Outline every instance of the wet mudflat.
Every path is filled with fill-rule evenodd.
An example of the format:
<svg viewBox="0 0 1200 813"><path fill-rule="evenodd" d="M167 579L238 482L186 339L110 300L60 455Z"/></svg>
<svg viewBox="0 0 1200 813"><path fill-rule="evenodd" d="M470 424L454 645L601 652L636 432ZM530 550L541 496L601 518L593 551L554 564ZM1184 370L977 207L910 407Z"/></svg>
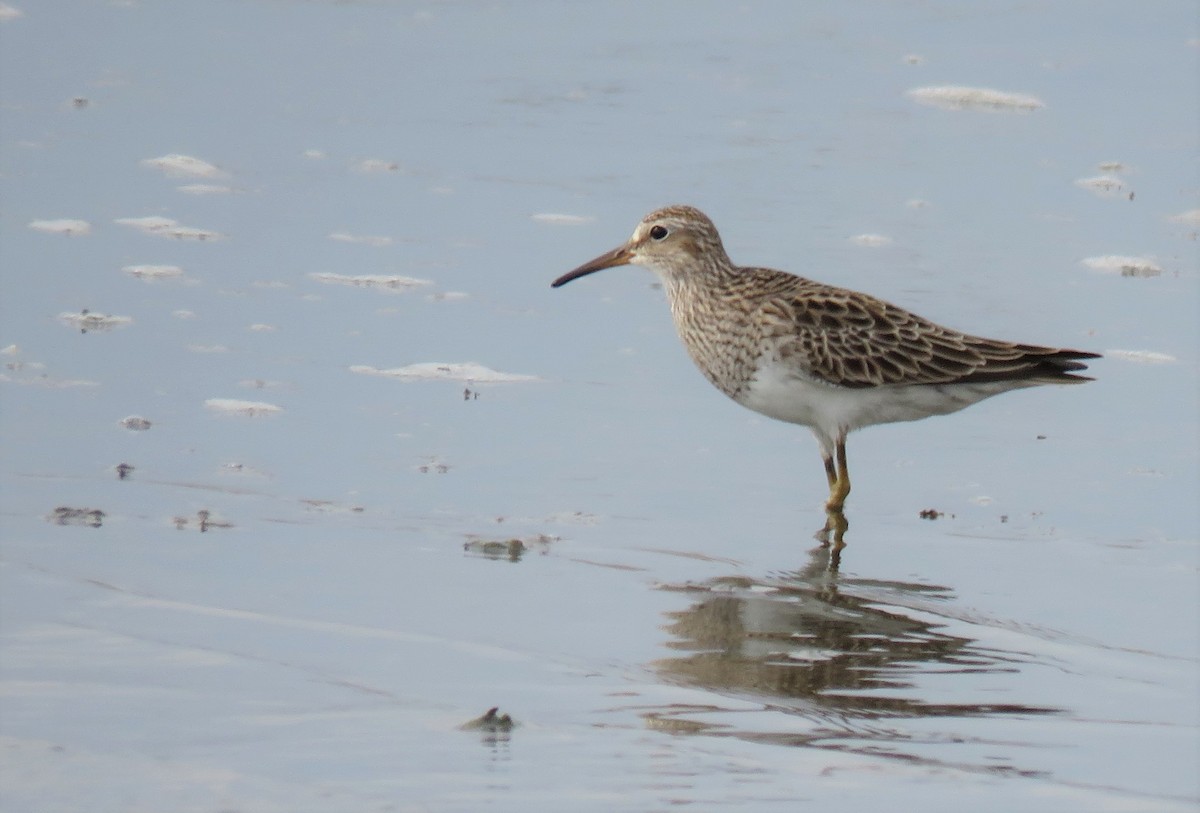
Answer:
<svg viewBox="0 0 1200 813"><path fill-rule="evenodd" d="M809 800L828 809L1193 810L1200 799L1197 682L1197 191L1194 178L1197 35L1192 4L971 4L958 10L873 4L317 4L138 5L42 2L0 5L2 244L0 259L0 799L7 810L372 810L788 808ZM973 333L1105 352L1090 385L1007 394L945 419L867 430L850 441L855 486L841 558L815 543L826 482L808 432L758 417L721 398L688 363L650 274L619 268L552 292L550 280L625 238L646 210L689 202L713 215L735 262L771 265L876 294Z"/></svg>

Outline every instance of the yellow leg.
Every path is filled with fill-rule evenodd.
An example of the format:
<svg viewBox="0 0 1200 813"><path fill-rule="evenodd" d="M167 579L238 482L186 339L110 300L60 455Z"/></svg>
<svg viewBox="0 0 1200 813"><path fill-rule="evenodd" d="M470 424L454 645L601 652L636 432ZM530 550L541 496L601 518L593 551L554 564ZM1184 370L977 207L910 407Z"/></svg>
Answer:
<svg viewBox="0 0 1200 813"><path fill-rule="evenodd" d="M823 453L822 458L831 494L826 504L826 522L823 528L816 533L816 538L821 541L823 547L830 547L833 552L830 562L832 571L837 570L840 559L840 550L845 545L844 536L849 524L843 513L844 502L851 489L848 470L845 443L846 439L845 433L840 433L836 440L834 454L827 456Z"/></svg>
<svg viewBox="0 0 1200 813"><path fill-rule="evenodd" d="M822 456L829 487L832 493L838 478L833 456L826 457Z"/></svg>
<svg viewBox="0 0 1200 813"><path fill-rule="evenodd" d="M832 459L825 459L825 467L830 486L830 495L826 505L827 511L840 513L843 509L844 502L851 489L847 463L845 443L847 437L843 434L838 437L836 444L836 468Z"/></svg>

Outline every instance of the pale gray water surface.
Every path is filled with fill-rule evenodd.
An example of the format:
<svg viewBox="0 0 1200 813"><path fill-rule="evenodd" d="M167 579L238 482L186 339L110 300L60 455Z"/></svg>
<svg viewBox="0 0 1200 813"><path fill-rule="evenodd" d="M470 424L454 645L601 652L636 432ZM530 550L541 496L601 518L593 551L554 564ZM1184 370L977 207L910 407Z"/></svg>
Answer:
<svg viewBox="0 0 1200 813"><path fill-rule="evenodd" d="M828 810L1189 810L1197 806L1197 46L1194 3L1094 3L12 2L0 6L2 198L0 694L0 799L5 810L440 810L789 809L809 800ZM759 418L724 400L690 367L646 272L619 268L552 292L551 279L625 239L644 212L670 202L692 202L713 215L735 260L781 267L874 293L971 332L1104 351L1092 385L1009 394L952 416L853 436L849 543L838 566L812 542L826 485L808 432ZM954 97L992 109L936 107Z"/></svg>

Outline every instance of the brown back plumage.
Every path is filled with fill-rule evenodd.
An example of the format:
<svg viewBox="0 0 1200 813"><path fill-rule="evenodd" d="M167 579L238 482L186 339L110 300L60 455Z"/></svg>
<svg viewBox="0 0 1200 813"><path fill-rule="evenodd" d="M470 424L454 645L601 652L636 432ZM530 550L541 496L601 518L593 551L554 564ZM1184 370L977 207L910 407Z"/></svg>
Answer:
<svg viewBox="0 0 1200 813"><path fill-rule="evenodd" d="M970 335L932 322L895 305L861 293L833 287L774 270L742 268L738 272L758 279L771 275L786 289L760 302L761 317L780 331L775 337L782 358L796 357L815 377L842 387L865 387L887 385L934 385L1007 381L1034 383L1079 383L1092 379L1072 373L1087 368L1079 359L1097 358L1094 353L1002 341Z"/></svg>

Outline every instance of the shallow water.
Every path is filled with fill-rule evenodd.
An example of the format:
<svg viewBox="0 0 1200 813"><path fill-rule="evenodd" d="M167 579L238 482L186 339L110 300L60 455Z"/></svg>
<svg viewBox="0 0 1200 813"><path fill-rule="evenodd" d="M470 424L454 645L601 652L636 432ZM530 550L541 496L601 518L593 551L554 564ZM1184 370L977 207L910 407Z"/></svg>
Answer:
<svg viewBox="0 0 1200 813"><path fill-rule="evenodd" d="M0 798L9 810L410 810L788 807L809 799L829 809L1191 810L1199 803L1197 412L1196 22L1192 3L1015 5L510 3L100 4L40 2L0 7L2 122L0 461ZM668 202L693 202L714 217L736 262L774 265L876 294L971 332L1105 352L1091 385L1008 394L949 417L853 435L848 545L837 560L813 541L826 483L808 432L760 418L723 399L691 368L649 275L619 268L552 292L549 281L625 238L644 212ZM514 728L477 722L493 706Z"/></svg>

